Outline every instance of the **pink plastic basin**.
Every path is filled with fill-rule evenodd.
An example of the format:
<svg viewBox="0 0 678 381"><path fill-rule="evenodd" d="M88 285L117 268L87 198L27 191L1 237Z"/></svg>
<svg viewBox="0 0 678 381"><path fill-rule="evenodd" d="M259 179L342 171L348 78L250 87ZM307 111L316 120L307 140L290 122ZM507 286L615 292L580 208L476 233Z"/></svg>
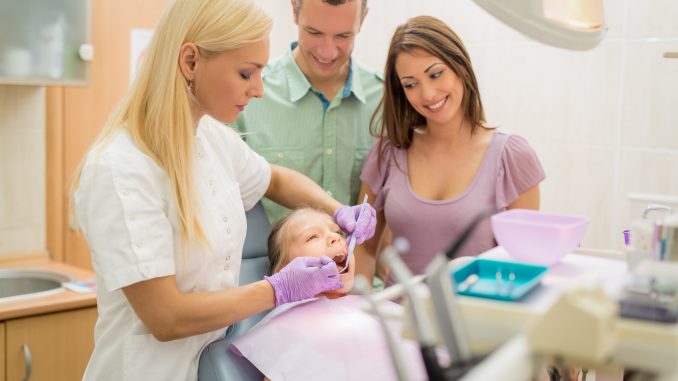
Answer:
<svg viewBox="0 0 678 381"><path fill-rule="evenodd" d="M585 234L589 219L585 216L569 215L521 209L514 209L493 215L491 221L493 232L497 243L503 247L511 257L520 262L531 263L549 266L559 262L561 258L579 246Z"/></svg>

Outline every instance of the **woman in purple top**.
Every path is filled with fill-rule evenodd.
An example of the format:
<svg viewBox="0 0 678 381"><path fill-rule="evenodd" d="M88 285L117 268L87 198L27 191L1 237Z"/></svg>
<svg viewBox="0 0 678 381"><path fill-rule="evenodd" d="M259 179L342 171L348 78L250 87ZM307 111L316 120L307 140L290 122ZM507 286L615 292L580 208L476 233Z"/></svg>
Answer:
<svg viewBox="0 0 678 381"><path fill-rule="evenodd" d="M461 40L447 25L432 16L413 17L396 29L390 45L385 68L385 90L380 109L381 119L373 118L372 131L379 139L373 146L365 162L361 176L362 184L360 200L366 193L378 212L377 233L356 251L357 272L372 279L375 274L377 247L383 233L389 229L394 237L405 237L410 243L411 251L402 257L414 274L422 273L437 253L445 249L478 214L488 209L499 211L514 208L538 209L540 202L539 184L544 178L544 172L534 151L523 138L498 132L485 126L485 118L478 87L468 54ZM457 255L476 255L496 246L490 224L486 218Z"/></svg>

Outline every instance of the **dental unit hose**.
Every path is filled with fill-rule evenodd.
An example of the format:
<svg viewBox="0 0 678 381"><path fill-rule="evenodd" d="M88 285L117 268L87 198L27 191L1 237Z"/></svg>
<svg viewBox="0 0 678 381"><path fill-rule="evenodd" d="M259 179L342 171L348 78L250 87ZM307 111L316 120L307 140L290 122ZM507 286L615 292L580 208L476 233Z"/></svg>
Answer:
<svg viewBox="0 0 678 381"><path fill-rule="evenodd" d="M403 238L397 238L394 242L394 246L387 247L381 254L382 260L388 264L393 275L403 286L404 293L410 301L411 308L410 309L418 342L420 346L420 350L428 376L431 381L445 381L439 364L435 348L435 344L436 340L433 328L433 323L429 318L422 298L416 295L415 285L411 282L412 274L400 257L398 253L408 251L409 245Z"/></svg>

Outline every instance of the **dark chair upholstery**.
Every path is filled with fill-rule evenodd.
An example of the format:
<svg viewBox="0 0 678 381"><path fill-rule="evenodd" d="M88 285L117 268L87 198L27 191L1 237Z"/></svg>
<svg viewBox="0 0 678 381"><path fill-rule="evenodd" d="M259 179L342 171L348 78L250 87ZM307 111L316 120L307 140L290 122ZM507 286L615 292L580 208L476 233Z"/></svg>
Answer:
<svg viewBox="0 0 678 381"><path fill-rule="evenodd" d="M199 381L262 381L263 375L246 360L233 354L229 349L230 343L240 336L264 317L270 311L264 311L254 316L234 324L227 329L225 337L210 344L204 349L199 360L198 377ZM267 240L271 227L264 211L263 205L259 202L251 210L246 213L248 228L243 250L243 255L240 273L240 285L251 283L262 279L266 275L269 262L267 254Z"/></svg>

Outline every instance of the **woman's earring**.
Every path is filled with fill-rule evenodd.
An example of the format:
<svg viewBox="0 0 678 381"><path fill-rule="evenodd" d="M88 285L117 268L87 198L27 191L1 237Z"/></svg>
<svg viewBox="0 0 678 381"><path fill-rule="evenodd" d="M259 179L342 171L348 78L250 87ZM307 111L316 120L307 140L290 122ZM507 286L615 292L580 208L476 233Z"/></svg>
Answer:
<svg viewBox="0 0 678 381"><path fill-rule="evenodd" d="M187 80L187 87L188 91L192 94L194 94L194 90L193 81L191 80Z"/></svg>

